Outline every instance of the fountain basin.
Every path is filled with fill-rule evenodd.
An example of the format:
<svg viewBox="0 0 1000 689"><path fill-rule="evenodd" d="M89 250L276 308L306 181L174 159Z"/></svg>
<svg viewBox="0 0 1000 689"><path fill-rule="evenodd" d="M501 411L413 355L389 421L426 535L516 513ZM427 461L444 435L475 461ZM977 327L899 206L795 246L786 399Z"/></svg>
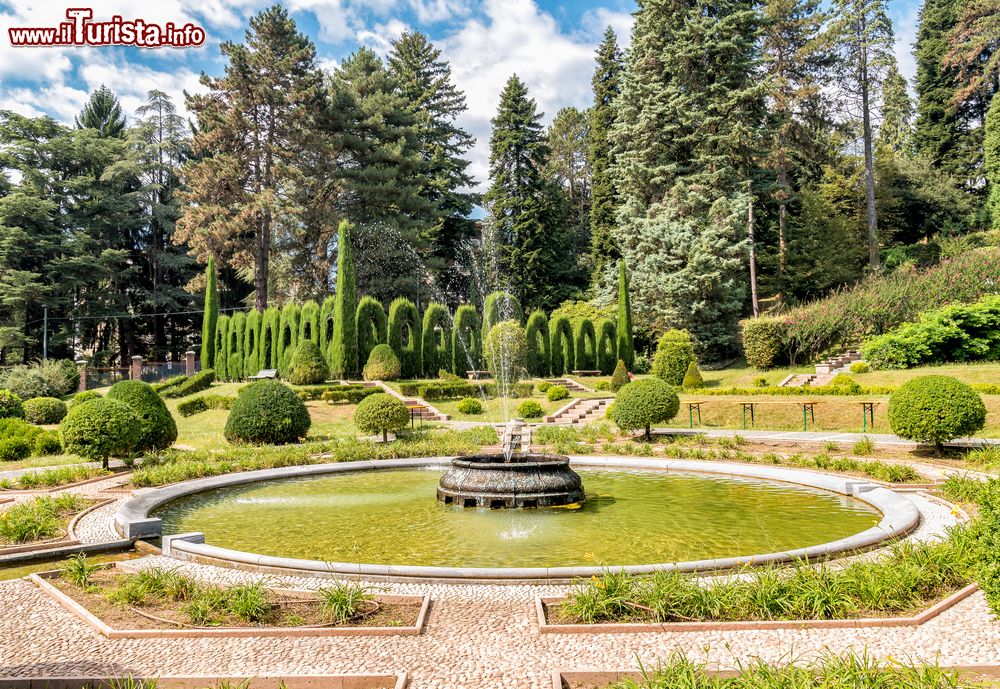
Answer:
<svg viewBox="0 0 1000 689"><path fill-rule="evenodd" d="M440 480L437 491L437 499L443 503L472 508L483 507L492 509L553 507L582 502L585 497L581 476L571 469L568 456L529 453L512 455L509 459L501 454L486 454L454 459L451 467Z"/></svg>

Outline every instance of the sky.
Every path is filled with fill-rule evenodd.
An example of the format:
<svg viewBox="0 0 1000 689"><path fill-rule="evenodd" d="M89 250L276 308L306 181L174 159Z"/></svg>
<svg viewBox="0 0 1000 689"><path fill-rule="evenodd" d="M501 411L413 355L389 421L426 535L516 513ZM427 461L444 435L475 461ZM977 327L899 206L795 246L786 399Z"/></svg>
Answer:
<svg viewBox="0 0 1000 689"><path fill-rule="evenodd" d="M452 66L454 82L466 93L468 109L458 122L477 139L470 170L481 186L486 181L490 119L495 113L501 89L511 74L517 73L527 85L548 123L562 106L588 107L591 100L590 84L594 52L607 25L613 26L624 48L628 45L635 0L484 0L290 0L284 3L300 27L315 43L320 64L330 70L362 44L385 56L393 38L409 28L426 33ZM115 91L129 117L143 103L147 90L157 88L171 95L183 112L183 91L200 92L199 73L221 74L225 64L218 49L221 41L241 41L251 16L274 0L92 0L55 1L0 0L0 108L31 116L46 114L70 124L92 90L104 83ZM179 25L190 22L205 29L207 40L196 48L74 47L12 47L7 28L53 26L66 19L66 7L92 7L95 21L121 18ZM911 47L915 37L919 0L888 0L896 34L896 54L903 74L912 80L915 70Z"/></svg>

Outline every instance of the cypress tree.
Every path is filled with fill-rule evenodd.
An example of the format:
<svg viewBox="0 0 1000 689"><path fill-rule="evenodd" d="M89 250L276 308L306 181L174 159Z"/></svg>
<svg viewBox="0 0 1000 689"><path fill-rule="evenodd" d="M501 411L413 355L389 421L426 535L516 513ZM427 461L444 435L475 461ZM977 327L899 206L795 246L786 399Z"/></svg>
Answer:
<svg viewBox="0 0 1000 689"><path fill-rule="evenodd" d="M387 316L381 303L373 297L366 295L358 303L355 320L359 364L362 370L367 363L371 352L378 344L387 344Z"/></svg>
<svg viewBox="0 0 1000 689"><path fill-rule="evenodd" d="M908 155L911 149L912 133L911 121L913 113L912 103L909 96L905 79L900 73L894 59L890 66L883 85L883 115L878 140L879 145L899 154Z"/></svg>
<svg viewBox="0 0 1000 689"><path fill-rule="evenodd" d="M262 314L255 309L251 309L246 317L244 332L243 359L244 364L243 373L243 378L255 375L261 370L259 365L261 340L262 320Z"/></svg>
<svg viewBox="0 0 1000 689"><path fill-rule="evenodd" d="M227 380L228 374L226 345L228 340L230 316L226 315L220 315L217 322L213 362L210 368L214 369L217 380Z"/></svg>
<svg viewBox="0 0 1000 689"><path fill-rule="evenodd" d="M230 381L242 381L244 376L244 344L245 338L246 316L243 312L235 312L230 319L226 342L226 378Z"/></svg>
<svg viewBox="0 0 1000 689"><path fill-rule="evenodd" d="M614 112L613 101L621 91L621 74L623 67L623 55L617 44L617 39L613 29L609 26L597 51L596 66L592 79L594 103L589 112L590 124L588 156L592 178L590 216L591 252L595 279L602 275L608 262L620 257L614 234L616 225L617 195L611 167L612 158L609 134L614 122Z"/></svg>
<svg viewBox="0 0 1000 689"><path fill-rule="evenodd" d="M421 374L421 336L419 312L414 303L405 297L397 297L390 305L388 319L388 343L400 360L402 376L406 378L418 378Z"/></svg>
<svg viewBox="0 0 1000 689"><path fill-rule="evenodd" d="M528 347L526 365L528 372L532 375L538 377L544 377L549 375L550 367L550 336L548 324L548 317L544 311L537 309L528 318L526 328L526 338Z"/></svg>
<svg viewBox="0 0 1000 689"><path fill-rule="evenodd" d="M469 304L463 304L457 308L454 317L454 328L452 334L453 371L456 375L463 376L470 370L477 370L481 364L482 342L480 330L481 320L475 308Z"/></svg>
<svg viewBox="0 0 1000 689"><path fill-rule="evenodd" d="M428 378L436 377L441 370L452 372L452 351L451 317L446 307L440 303L432 302L428 306L424 313L422 328L422 341L421 354L423 373Z"/></svg>
<svg viewBox="0 0 1000 689"><path fill-rule="evenodd" d="M328 351L331 377L335 379L351 378L358 376L357 363L357 340L354 317L356 313L357 305L354 265L352 256L349 223L345 220L340 223L338 234L338 245L336 303L334 314L334 326L332 339Z"/></svg>
<svg viewBox="0 0 1000 689"><path fill-rule="evenodd" d="M331 295L326 297L321 304L320 315L320 338L319 343L321 351L329 361L329 350L333 335L334 329L334 315L336 308L336 297Z"/></svg>
<svg viewBox="0 0 1000 689"><path fill-rule="evenodd" d="M212 367L215 357L215 350L216 332L219 315L219 305L217 287L217 276L214 258L209 256L206 272L206 286L202 330L202 342L200 360L202 369L207 369Z"/></svg>
<svg viewBox="0 0 1000 689"><path fill-rule="evenodd" d="M618 339L617 350L617 358L625 362L626 367L631 371L634 361L633 325L631 307L631 299L629 291L629 284L624 259L620 259L619 264L617 322L617 335Z"/></svg>
<svg viewBox="0 0 1000 689"><path fill-rule="evenodd" d="M299 328L298 343L308 339L319 345L321 332L320 321L320 307L313 299L305 302L302 306L299 317Z"/></svg>
<svg viewBox="0 0 1000 689"><path fill-rule="evenodd" d="M293 303L287 303L281 310L280 314L277 356L277 367L281 376L286 376L299 339L300 313L299 307Z"/></svg>

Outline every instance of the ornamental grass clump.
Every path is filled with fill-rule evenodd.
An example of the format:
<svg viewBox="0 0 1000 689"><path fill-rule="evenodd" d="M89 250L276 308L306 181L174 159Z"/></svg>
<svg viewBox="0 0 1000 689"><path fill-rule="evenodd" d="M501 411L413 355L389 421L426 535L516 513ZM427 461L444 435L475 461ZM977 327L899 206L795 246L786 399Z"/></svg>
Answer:
<svg viewBox="0 0 1000 689"><path fill-rule="evenodd" d="M19 503L0 513L0 541L17 544L52 538L56 536L64 526L64 522L68 516L82 509L86 504L86 500L77 494L65 493L54 497L46 496L35 498L29 501Z"/></svg>
<svg viewBox="0 0 1000 689"><path fill-rule="evenodd" d="M340 624L347 623L360 612L362 605L374 600L374 595L370 588L358 582L336 582L332 585L319 589L319 592L322 608L335 623Z"/></svg>
<svg viewBox="0 0 1000 689"><path fill-rule="evenodd" d="M245 387L233 403L225 428L224 435L229 442L259 445L269 444L276 445L296 443L305 438L311 425L311 419L305 404L291 388L277 381L262 380Z"/></svg>

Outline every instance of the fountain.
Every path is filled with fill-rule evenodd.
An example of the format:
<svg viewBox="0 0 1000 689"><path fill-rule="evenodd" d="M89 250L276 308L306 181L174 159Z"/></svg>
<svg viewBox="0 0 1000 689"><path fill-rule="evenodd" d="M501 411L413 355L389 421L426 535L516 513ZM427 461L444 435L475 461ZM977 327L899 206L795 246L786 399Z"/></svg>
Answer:
<svg viewBox="0 0 1000 689"><path fill-rule="evenodd" d="M451 469L441 477L437 491L438 501L465 507L485 507L493 509L550 507L582 502L585 496L581 478L569 465L569 458L559 455L531 453L529 447L530 428L521 419L513 419L502 428L502 453L484 454L453 459Z"/></svg>

